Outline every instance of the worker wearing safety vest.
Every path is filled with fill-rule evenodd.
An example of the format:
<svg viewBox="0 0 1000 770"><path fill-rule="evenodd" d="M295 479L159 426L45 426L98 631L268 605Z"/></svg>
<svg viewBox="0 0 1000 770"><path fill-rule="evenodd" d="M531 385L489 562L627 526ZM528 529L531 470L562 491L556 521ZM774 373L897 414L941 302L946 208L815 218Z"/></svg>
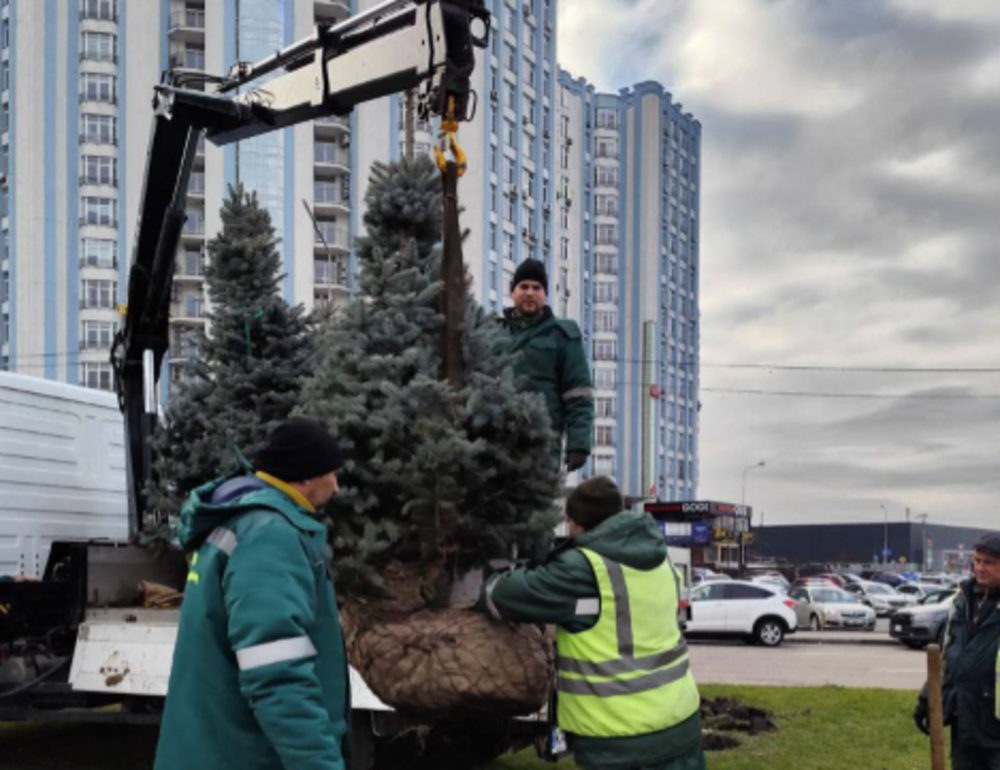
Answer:
<svg viewBox="0 0 1000 770"><path fill-rule="evenodd" d="M974 555L974 576L962 584L951 611L945 635L943 693L945 723L951 727L953 770L1000 770L1000 533L986 534L976 543ZM918 701L915 720L921 731L928 732L927 688L926 684Z"/></svg>
<svg viewBox="0 0 1000 770"><path fill-rule="evenodd" d="M274 427L254 462L257 473L214 481L195 490L182 509L178 537L191 559L154 770L350 770L350 701L348 666L335 596L326 561L326 528L316 514L337 491L336 471L343 465L340 448L321 424L296 418Z"/></svg>
<svg viewBox="0 0 1000 770"><path fill-rule="evenodd" d="M624 511L622 496L612 479L596 476L577 487L567 499L566 512L570 541L555 550L541 567L494 576L484 586L483 606L495 619L516 622L550 623L557 624L557 720L579 767L588 770L700 770L705 767L701 743L700 696L689 668L689 654L677 622L679 587L661 531L649 515Z"/></svg>

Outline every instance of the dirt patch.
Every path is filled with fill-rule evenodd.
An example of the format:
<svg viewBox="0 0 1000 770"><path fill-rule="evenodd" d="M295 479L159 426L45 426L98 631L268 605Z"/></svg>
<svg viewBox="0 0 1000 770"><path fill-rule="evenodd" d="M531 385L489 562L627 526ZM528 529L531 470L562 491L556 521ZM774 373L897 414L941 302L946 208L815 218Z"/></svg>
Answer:
<svg viewBox="0 0 1000 770"><path fill-rule="evenodd" d="M754 736L778 730L772 714L762 709L744 705L734 699L726 698L702 699L701 712L703 731L703 744L706 751L718 751L736 748L741 744L739 735L749 735Z"/></svg>

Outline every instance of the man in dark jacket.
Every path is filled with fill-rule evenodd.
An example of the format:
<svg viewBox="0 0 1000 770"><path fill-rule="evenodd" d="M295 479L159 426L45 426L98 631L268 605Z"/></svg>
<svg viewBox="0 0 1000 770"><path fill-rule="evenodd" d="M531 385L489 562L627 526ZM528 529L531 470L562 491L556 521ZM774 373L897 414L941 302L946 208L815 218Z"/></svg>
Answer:
<svg viewBox="0 0 1000 770"><path fill-rule="evenodd" d="M565 461L568 472L576 470L584 465L591 451L594 415L594 403L590 369L583 346L581 332L575 321L556 319L547 303L548 280L544 264L537 260L527 259L518 266L510 287L514 306L506 310L502 322L511 337L510 351L523 353L514 371L526 378L529 390L540 394L544 397L553 430L560 436L566 435Z"/></svg>
<svg viewBox="0 0 1000 770"><path fill-rule="evenodd" d="M944 673L943 690L945 723L951 727L952 743L952 762L954 770L1000 770L1000 646L1000 532L983 536L976 544L974 556L974 576L962 584L948 621L944 649ZM914 718L920 730L928 733L927 685L920 694Z"/></svg>
<svg viewBox="0 0 1000 770"><path fill-rule="evenodd" d="M495 576L484 587L483 605L496 620L557 624L557 722L565 733L577 765L585 770L704 770L698 689L689 670L688 652L677 621L679 587L662 534L650 515L623 511L622 496L611 478L595 477L578 486L567 500L566 515L571 540L553 552L542 567Z"/></svg>
<svg viewBox="0 0 1000 770"><path fill-rule="evenodd" d="M333 586L327 571L325 527L314 515L337 491L336 471L342 464L338 445L320 424L295 418L275 427L255 461L257 474L212 482L194 491L182 509L179 539L191 556L189 572L155 766L156 770L347 770L346 745L350 719L349 681L345 650Z"/></svg>

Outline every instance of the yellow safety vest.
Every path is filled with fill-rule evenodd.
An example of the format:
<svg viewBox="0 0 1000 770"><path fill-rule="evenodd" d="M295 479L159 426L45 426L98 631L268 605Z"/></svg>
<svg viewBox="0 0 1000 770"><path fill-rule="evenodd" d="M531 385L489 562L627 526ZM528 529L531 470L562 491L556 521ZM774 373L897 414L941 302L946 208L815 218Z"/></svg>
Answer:
<svg viewBox="0 0 1000 770"><path fill-rule="evenodd" d="M700 709L700 695L690 671L688 650L677 623L679 584L669 559L653 570L640 571L607 559L589 549L581 548L593 568L599 587L600 615L595 627L573 634L560 627L557 634L558 654L558 724L565 732L590 737L627 737L661 731L686 721Z"/></svg>

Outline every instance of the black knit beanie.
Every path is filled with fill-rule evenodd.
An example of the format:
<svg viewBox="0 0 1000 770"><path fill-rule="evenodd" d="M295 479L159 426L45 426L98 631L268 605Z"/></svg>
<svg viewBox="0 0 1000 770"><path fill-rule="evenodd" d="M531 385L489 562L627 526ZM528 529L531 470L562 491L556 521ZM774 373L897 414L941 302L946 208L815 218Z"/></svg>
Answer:
<svg viewBox="0 0 1000 770"><path fill-rule="evenodd" d="M614 481L606 476L598 476L587 480L575 488L568 498L566 505L566 514L569 519L587 530L593 529L608 518L623 511L624 501L620 492Z"/></svg>
<svg viewBox="0 0 1000 770"><path fill-rule="evenodd" d="M542 285L547 295L548 293L548 279L544 263L538 260L529 258L520 263L515 272L510 287L511 294L520 282L527 280L536 281Z"/></svg>
<svg viewBox="0 0 1000 770"><path fill-rule="evenodd" d="M304 481L322 476L343 466L343 455L336 441L323 426L312 420L301 418L293 418L279 424L268 436L263 446L254 458L254 468L286 482Z"/></svg>

